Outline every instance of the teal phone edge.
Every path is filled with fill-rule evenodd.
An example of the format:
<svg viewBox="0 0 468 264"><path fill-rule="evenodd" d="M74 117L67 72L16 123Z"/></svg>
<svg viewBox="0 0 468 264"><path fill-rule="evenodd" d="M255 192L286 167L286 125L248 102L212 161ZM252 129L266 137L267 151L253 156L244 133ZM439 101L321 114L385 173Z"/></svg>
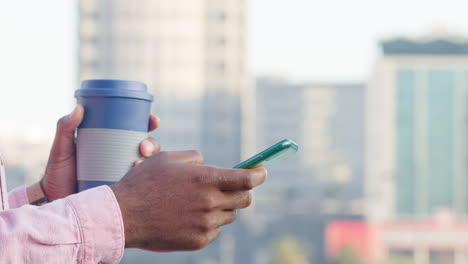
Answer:
<svg viewBox="0 0 468 264"><path fill-rule="evenodd" d="M300 148L299 147L296 143L288 139L286 139L279 142L259 153L255 155L241 163L235 166L234 169L249 169L254 167L258 165L267 160L274 158L280 154L291 148L296 151Z"/></svg>

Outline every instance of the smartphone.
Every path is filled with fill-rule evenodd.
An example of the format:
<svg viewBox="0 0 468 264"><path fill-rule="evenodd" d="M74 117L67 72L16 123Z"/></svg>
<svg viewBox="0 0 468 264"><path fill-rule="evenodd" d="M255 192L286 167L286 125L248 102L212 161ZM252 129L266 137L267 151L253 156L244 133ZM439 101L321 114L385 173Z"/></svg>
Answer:
<svg viewBox="0 0 468 264"><path fill-rule="evenodd" d="M234 167L236 169L248 169L253 168L257 166L266 166L275 160L284 159L297 152L299 148L297 144L292 141L288 139L285 139L268 148L245 161Z"/></svg>

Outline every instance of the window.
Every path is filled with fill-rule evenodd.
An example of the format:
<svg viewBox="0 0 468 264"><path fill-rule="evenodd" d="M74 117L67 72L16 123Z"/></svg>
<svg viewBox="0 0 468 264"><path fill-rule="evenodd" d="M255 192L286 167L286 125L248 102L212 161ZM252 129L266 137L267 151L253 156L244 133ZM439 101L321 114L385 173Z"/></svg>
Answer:
<svg viewBox="0 0 468 264"><path fill-rule="evenodd" d="M414 214L415 206L415 197L414 193L416 172L414 166L415 166L414 153L414 129L415 117L414 110L415 72L410 70L402 70L397 73L397 138L396 140L397 146L396 156L397 162L396 183L397 211L399 215L406 216Z"/></svg>
<svg viewBox="0 0 468 264"><path fill-rule="evenodd" d="M428 198L429 214L441 208L453 208L453 190L454 158L453 154L454 144L454 82L455 79L454 72L446 71L430 71L427 76L428 82L427 93L428 123L427 132L428 134L427 169Z"/></svg>

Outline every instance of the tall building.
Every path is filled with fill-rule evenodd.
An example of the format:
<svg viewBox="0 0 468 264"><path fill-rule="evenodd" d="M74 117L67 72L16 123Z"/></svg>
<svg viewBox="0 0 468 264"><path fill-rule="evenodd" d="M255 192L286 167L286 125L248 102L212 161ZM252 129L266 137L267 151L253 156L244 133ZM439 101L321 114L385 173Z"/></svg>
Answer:
<svg viewBox="0 0 468 264"><path fill-rule="evenodd" d="M312 195L318 195L314 201L323 200L319 206L321 211L326 214L337 214L364 215L362 202L364 189L362 185L364 178L364 86L359 84L293 84L277 79L260 79L257 83L257 130L257 152L285 138L289 138L297 142L301 146L297 156L274 164L269 171L272 176L267 184L277 194L273 197L265 191L265 198L292 202L284 206L289 210L304 211L305 206L310 206L313 202ZM310 188L320 188L320 192L313 194ZM274 203L276 207L282 203ZM262 199L260 190L258 196Z"/></svg>
<svg viewBox="0 0 468 264"><path fill-rule="evenodd" d="M368 194L370 205L369 216L371 220L408 219L416 219L427 218L440 209L450 208L458 217L466 217L468 210L468 193L465 187L468 177L467 171L468 147L466 136L468 127L468 41L448 40L415 40L398 39L382 42L384 55L377 63L369 91L368 102L369 115L368 146L367 156Z"/></svg>
<svg viewBox="0 0 468 264"><path fill-rule="evenodd" d="M255 202L252 224L256 233L266 241L273 241L280 235L289 234L294 236L306 247L304 251L311 252L310 259L312 263L325 263L324 248L324 228L327 222L334 219L362 219L364 212L363 202L364 192L363 184L364 176L364 105L365 87L360 84L295 84L279 78L262 78L257 81L256 96L256 140L257 152L262 150L283 139L288 138L299 143L299 150L296 155L273 164L268 169L269 177L266 183L255 191Z"/></svg>
<svg viewBox="0 0 468 264"><path fill-rule="evenodd" d="M468 40L457 38L447 37L442 38L408 39L393 39L382 43L383 55L377 62L368 92L367 101L368 115L366 173L367 218L371 223L381 225L388 254L403 254L409 256L416 264L435 263L466 263L468 256L460 247L463 233L454 231L463 226L468 214L468 192L466 187L468 183L468 90ZM441 228L454 226L458 228ZM443 246L439 241L445 241ZM403 246L404 252L400 252Z"/></svg>
<svg viewBox="0 0 468 264"><path fill-rule="evenodd" d="M240 159L241 133L240 96L249 89L249 75L247 70L246 49L246 1L230 0L193 0L189 1L177 0L138 1L110 0L79 0L80 15L79 32L79 79L102 78L131 79L146 82L155 97L153 112L161 118L161 127L155 134L165 150L198 149L204 154L207 163L219 166L233 167Z"/></svg>
<svg viewBox="0 0 468 264"><path fill-rule="evenodd" d="M79 79L104 78L127 79L145 82L155 97L152 112L161 118L161 126L153 135L161 142L163 150L173 150L196 149L202 152L207 164L225 167L232 167L239 163L241 156L241 137L252 138L251 133L242 132L241 114L251 119L252 115L247 108L241 111L241 97L249 101L253 92L247 67L247 0L147 0L135 1L113 0L79 0ZM189 254L154 254L137 251L128 251L122 263L153 263L157 261L164 263L189 263L198 264L208 256L218 258L224 263L229 263L232 254L227 243L216 243L201 252ZM223 237L221 241L229 240Z"/></svg>

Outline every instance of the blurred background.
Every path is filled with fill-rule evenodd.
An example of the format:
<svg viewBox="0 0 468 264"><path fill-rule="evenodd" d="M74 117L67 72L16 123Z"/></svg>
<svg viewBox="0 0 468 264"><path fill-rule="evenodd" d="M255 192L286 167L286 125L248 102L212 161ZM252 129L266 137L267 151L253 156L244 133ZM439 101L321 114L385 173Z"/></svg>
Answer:
<svg viewBox="0 0 468 264"><path fill-rule="evenodd" d="M38 180L43 174L57 119L71 111L75 102L73 93L83 79L98 78L131 79L146 82L155 96L152 112L161 118L162 126L154 135L166 150L199 149L211 165L229 167L284 138L290 138L302 146L297 155L270 168L268 182L255 191L255 205L241 211L238 222L226 228L217 241L201 251L184 253L153 253L128 249L121 263L235 264L468 264L468 21L466 13L468 2L464 0L358 0L354 1L272 0L101 0L0 1L0 148L5 162L9 189Z"/></svg>

